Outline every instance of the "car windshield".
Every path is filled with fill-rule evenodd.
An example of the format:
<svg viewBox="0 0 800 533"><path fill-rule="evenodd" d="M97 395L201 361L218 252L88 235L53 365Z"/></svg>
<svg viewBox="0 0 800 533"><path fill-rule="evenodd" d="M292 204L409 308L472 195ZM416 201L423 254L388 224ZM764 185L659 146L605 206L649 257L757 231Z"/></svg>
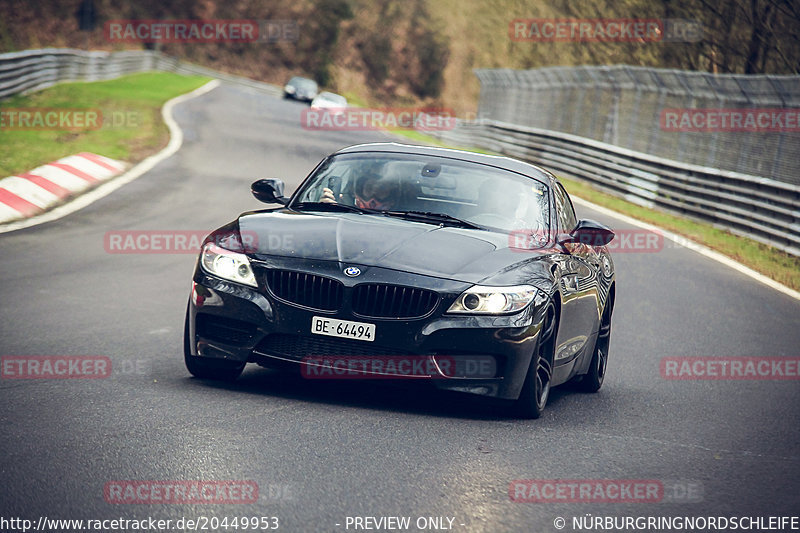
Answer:
<svg viewBox="0 0 800 533"><path fill-rule="evenodd" d="M326 92L324 92L319 94L317 98L320 100L338 105L345 106L347 102L345 98L337 94Z"/></svg>
<svg viewBox="0 0 800 533"><path fill-rule="evenodd" d="M312 80L305 78L299 77L295 77L290 80L288 84L300 88L306 89L313 90L317 88L317 84Z"/></svg>
<svg viewBox="0 0 800 533"><path fill-rule="evenodd" d="M431 221L437 222L435 215L446 215L490 230L505 231L523 230L542 231L547 230L549 189L542 181L492 166L443 157L409 154L383 154L343 154L329 158L307 181L299 191L292 206L304 203L303 209L309 208L309 203L332 202L364 209L390 212L395 214L412 212L431 215Z"/></svg>

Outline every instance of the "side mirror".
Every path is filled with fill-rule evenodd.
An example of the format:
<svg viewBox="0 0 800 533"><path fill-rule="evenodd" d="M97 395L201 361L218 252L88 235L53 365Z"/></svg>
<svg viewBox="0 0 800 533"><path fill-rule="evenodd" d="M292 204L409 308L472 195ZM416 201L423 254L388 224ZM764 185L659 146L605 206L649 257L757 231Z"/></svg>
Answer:
<svg viewBox="0 0 800 533"><path fill-rule="evenodd" d="M255 198L262 202L269 203L278 203L284 205L288 203L289 199L284 197L284 184L281 179L271 178L258 180L252 183L251 188L251 192Z"/></svg>
<svg viewBox="0 0 800 533"><path fill-rule="evenodd" d="M611 229L600 223L589 219L582 219L577 224L569 236L570 238L563 241L559 237L559 243L571 242L585 244L591 246L604 246L613 240L615 234Z"/></svg>

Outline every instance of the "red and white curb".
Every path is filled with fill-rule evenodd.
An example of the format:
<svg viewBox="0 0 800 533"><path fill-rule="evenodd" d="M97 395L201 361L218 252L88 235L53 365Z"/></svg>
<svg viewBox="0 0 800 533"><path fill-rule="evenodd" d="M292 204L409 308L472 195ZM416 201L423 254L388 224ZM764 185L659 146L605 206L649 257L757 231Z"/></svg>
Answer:
<svg viewBox="0 0 800 533"><path fill-rule="evenodd" d="M58 220L83 208L106 196L143 175L157 165L177 152L183 143L183 133L172 115L172 109L177 105L204 94L221 85L219 80L212 80L199 88L167 101L162 108L161 113L170 133L170 139L166 147L159 152L146 158L113 180L108 179L103 183L89 191L76 195L65 203L43 213L7 223L3 222L2 214L0 216L0 234L15 231L45 223Z"/></svg>
<svg viewBox="0 0 800 533"><path fill-rule="evenodd" d="M36 168L28 172L0 179L0 223L34 216L78 193L93 187L123 172L127 165L123 162L88 152L82 152Z"/></svg>

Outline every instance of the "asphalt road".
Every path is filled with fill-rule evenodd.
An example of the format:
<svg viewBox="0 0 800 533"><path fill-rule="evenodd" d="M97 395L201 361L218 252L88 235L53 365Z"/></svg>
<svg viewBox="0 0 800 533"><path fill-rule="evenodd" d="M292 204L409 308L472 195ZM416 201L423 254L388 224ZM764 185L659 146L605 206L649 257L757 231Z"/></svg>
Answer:
<svg viewBox="0 0 800 533"><path fill-rule="evenodd" d="M116 230L212 230L244 211L264 206L249 195L249 183L259 177L281 177L290 192L325 154L348 144L389 138L382 133L316 132L300 128L301 103L285 102L237 87L224 86L179 106L174 115L186 134L182 150L147 174L88 207L56 222L0 235L0 355L100 355L110 357L114 370L110 378L93 380L0 380L0 517L83 519L277 516L283 531L346 531L347 516L409 516L414 526L417 517L451 517L454 532L555 531L554 518L564 517L571 532L573 516L778 516L800 512L800 381L678 381L662 379L658 362L669 356L800 356L800 303L693 252L668 245L658 253L616 253L618 289L608 377L600 394L590 395L556 388L544 416L537 421L516 420L483 399L419 388L348 381L329 383L284 377L251 365L234 384L215 384L191 378L183 366L181 346L183 318L195 257L183 254L109 254L104 247L104 234ZM509 482L518 479L659 479L672 489L666 503L514 503L508 496ZM104 500L104 485L113 480L249 480L258 483L261 495L257 503L236 505L112 504ZM618 221L578 207L578 214L622 229Z"/></svg>

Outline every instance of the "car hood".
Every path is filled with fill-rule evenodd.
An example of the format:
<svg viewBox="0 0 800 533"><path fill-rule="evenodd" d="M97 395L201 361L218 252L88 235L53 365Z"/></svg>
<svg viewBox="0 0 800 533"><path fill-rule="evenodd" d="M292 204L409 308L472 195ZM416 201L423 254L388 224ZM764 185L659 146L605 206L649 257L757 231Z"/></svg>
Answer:
<svg viewBox="0 0 800 533"><path fill-rule="evenodd" d="M479 283L489 279L498 284L514 284L519 281L521 263L539 262L548 251L520 250L509 246L509 235L504 233L440 226L375 215L367 215L352 213L299 213L286 210L246 213L239 217L239 231L250 255L256 258L283 257L339 262L348 265L373 266L473 283ZM531 268L524 268L526 280L531 278Z"/></svg>

